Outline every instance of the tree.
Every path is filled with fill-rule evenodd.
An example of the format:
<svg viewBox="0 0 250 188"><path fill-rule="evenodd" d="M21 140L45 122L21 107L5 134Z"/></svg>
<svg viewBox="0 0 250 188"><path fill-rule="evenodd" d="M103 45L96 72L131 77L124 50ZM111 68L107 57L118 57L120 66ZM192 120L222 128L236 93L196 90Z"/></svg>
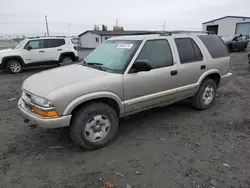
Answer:
<svg viewBox="0 0 250 188"><path fill-rule="evenodd" d="M102 24L102 31L107 31L108 27L107 29L107 25Z"/></svg>
<svg viewBox="0 0 250 188"><path fill-rule="evenodd" d="M120 26L116 25L118 26L113 26L113 30L116 31L124 31L124 30L123 26Z"/></svg>
<svg viewBox="0 0 250 188"><path fill-rule="evenodd" d="M100 30L99 25L96 25L95 23L93 30L95 31L99 31Z"/></svg>

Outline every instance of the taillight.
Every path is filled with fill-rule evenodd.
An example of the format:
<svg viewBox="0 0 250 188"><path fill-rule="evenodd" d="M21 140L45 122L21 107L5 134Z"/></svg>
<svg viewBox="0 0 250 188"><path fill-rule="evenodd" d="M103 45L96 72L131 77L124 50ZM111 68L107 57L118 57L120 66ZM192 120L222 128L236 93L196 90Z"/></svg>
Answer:
<svg viewBox="0 0 250 188"><path fill-rule="evenodd" d="M73 47L76 51L76 46L74 46Z"/></svg>

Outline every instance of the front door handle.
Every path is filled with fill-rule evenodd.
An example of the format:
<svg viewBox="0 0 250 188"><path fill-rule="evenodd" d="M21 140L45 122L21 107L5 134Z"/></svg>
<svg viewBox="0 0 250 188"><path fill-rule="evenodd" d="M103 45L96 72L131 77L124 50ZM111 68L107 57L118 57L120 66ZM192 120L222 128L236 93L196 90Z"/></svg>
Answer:
<svg viewBox="0 0 250 188"><path fill-rule="evenodd" d="M42 53L46 51L41 50L43 51L39 51L39 53Z"/></svg>
<svg viewBox="0 0 250 188"><path fill-rule="evenodd" d="M206 65L201 65L201 70L206 68Z"/></svg>
<svg viewBox="0 0 250 188"><path fill-rule="evenodd" d="M57 51L62 51L62 49L57 49Z"/></svg>
<svg viewBox="0 0 250 188"><path fill-rule="evenodd" d="M177 75L178 74L177 70L172 71L170 72L171 76Z"/></svg>

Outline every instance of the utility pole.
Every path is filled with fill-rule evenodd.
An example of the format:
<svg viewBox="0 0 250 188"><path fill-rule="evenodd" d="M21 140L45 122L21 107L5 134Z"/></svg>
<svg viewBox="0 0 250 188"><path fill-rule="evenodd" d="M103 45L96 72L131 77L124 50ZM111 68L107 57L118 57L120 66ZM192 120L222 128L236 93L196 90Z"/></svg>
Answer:
<svg viewBox="0 0 250 188"><path fill-rule="evenodd" d="M116 19L116 27L118 27L118 19Z"/></svg>
<svg viewBox="0 0 250 188"><path fill-rule="evenodd" d="M68 22L68 37L70 37L70 24Z"/></svg>
<svg viewBox="0 0 250 188"><path fill-rule="evenodd" d="M166 21L164 19L164 32L166 28Z"/></svg>
<svg viewBox="0 0 250 188"><path fill-rule="evenodd" d="M47 36L49 36L49 31L47 19L47 15L45 15L45 20L46 26Z"/></svg>

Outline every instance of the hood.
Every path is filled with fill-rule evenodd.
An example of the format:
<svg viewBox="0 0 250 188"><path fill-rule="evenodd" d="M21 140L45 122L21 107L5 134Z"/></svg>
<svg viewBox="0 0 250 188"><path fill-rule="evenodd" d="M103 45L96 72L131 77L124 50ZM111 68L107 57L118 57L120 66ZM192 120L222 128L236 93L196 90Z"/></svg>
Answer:
<svg viewBox="0 0 250 188"><path fill-rule="evenodd" d="M24 81L22 89L23 89L29 92L38 96L44 97L49 93L57 89L68 85L77 82L88 82L88 80L101 77L112 74L112 73L105 72L103 71L88 67L78 64L74 65L73 65L56 68L49 70L41 72L31 76Z"/></svg>
<svg viewBox="0 0 250 188"><path fill-rule="evenodd" d="M0 50L0 54L4 53L8 52L6 53L11 52L15 50L8 48L10 49L4 49Z"/></svg>

